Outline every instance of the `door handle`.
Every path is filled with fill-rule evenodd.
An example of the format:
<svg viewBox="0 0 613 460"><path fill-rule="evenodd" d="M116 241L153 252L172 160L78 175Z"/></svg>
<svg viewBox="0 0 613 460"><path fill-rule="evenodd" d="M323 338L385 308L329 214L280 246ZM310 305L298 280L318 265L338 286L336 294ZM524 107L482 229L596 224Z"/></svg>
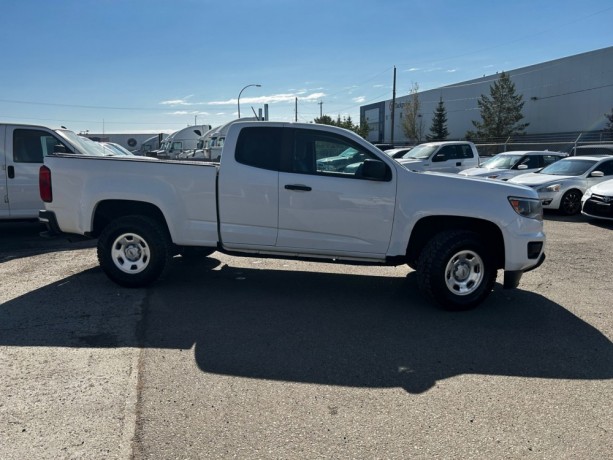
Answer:
<svg viewBox="0 0 613 460"><path fill-rule="evenodd" d="M312 189L311 187L303 185L291 184L289 184L284 186L284 188L288 190L305 191L311 191Z"/></svg>
<svg viewBox="0 0 613 460"><path fill-rule="evenodd" d="M15 177L15 173L14 166L13 167L12 165L7 167L7 172L8 178L12 179Z"/></svg>

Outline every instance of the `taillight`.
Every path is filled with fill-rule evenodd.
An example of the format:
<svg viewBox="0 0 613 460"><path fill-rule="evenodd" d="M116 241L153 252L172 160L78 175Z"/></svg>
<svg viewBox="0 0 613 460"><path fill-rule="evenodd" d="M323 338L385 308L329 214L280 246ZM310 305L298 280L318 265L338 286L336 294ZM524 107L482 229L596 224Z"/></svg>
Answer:
<svg viewBox="0 0 613 460"><path fill-rule="evenodd" d="M43 165L39 170L39 186L40 196L43 202L47 202L48 203L52 202L53 196L52 191L51 176L51 172L48 167Z"/></svg>

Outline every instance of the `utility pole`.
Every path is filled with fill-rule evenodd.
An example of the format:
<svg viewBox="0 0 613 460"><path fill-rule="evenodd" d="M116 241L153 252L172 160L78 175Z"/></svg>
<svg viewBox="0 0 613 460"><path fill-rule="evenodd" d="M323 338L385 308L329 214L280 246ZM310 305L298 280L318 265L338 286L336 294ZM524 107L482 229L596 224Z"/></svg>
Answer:
<svg viewBox="0 0 613 460"><path fill-rule="evenodd" d="M393 146L394 142L394 130L395 120L396 90L396 68L394 65L393 80L393 95L392 99L391 116L391 143Z"/></svg>
<svg viewBox="0 0 613 460"><path fill-rule="evenodd" d="M295 122L299 121L298 120L298 99L296 96L295 101Z"/></svg>
<svg viewBox="0 0 613 460"><path fill-rule="evenodd" d="M322 110L323 102L324 101L320 101L318 104L320 107L320 118L322 118L323 114Z"/></svg>

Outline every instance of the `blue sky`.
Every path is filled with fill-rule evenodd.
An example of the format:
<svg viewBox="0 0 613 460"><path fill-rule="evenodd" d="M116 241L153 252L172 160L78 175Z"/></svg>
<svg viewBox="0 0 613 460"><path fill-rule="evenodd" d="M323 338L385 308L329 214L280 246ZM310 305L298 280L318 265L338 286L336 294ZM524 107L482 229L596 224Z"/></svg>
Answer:
<svg viewBox="0 0 613 460"><path fill-rule="evenodd" d="M293 121L298 97L298 121L310 122L322 112L333 117L350 115L357 123L361 105L392 98L393 67L397 67L397 96L407 95L414 83L425 90L613 45L613 5L610 0L557 1L517 0L510 2L487 1L333 0L255 0L251 1L163 0L3 0L1 10L0 43L4 44L0 76L0 122L38 124L52 127L65 126L77 132L108 133L170 132L196 123L218 125L237 118L237 98L243 86L260 83L261 87L247 87L240 97L241 116L248 116L268 102L270 120Z"/></svg>

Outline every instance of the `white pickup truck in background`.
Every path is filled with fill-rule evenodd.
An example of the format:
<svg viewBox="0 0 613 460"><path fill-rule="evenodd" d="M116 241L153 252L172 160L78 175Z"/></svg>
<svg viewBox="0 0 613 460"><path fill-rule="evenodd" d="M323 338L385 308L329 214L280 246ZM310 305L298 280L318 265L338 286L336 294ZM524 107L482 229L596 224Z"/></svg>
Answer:
<svg viewBox="0 0 613 460"><path fill-rule="evenodd" d="M96 238L99 263L106 274L120 285L131 287L148 286L162 274L170 257L196 247L209 254L217 250L235 255L284 257L312 260L398 265L405 263L417 271L418 285L426 297L449 309L460 310L476 306L491 293L498 269L504 269L504 288L516 288L523 273L538 266L545 259L542 208L535 190L500 182L467 178L456 175L410 171L352 132L326 125L265 122L233 122L226 136L220 163L150 161L141 157L102 157L56 154L46 157L40 171L40 191L46 209L39 214L51 232ZM335 157L349 149L357 151L360 165L346 170L322 168L322 159Z"/></svg>

